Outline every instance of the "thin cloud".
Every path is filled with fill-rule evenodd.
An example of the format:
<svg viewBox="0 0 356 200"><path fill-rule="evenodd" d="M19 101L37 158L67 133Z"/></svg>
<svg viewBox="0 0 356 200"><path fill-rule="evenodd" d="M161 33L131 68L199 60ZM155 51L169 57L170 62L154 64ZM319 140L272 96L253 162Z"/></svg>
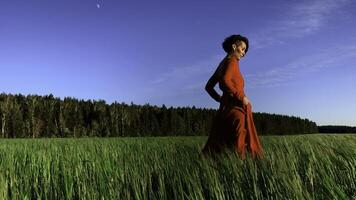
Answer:
<svg viewBox="0 0 356 200"><path fill-rule="evenodd" d="M209 58L195 63L191 65L176 67L169 71L162 73L158 74L156 78L146 84L145 90L146 96L150 98L150 101L156 101L160 99L164 99L169 98L176 99L176 101L185 101L185 99L195 100L193 101L199 102L204 94L204 88L205 84L209 77L214 71L212 71L216 69L216 65L221 61L221 58L225 55L216 55Z"/></svg>
<svg viewBox="0 0 356 200"><path fill-rule="evenodd" d="M216 64L221 60L222 56L223 55L218 55L202 61L200 61L192 65L189 65L180 67L176 67L174 68L170 71L163 73L159 74L159 77L155 78L149 83L153 85L158 85L166 82L170 82L173 80L178 80L182 82L186 82L188 80L196 79L197 76L201 76L203 74L211 73L211 66Z"/></svg>
<svg viewBox="0 0 356 200"><path fill-rule="evenodd" d="M246 75L246 80L250 83L247 85L251 88L264 87L272 87L285 85L289 83L289 82L305 75L318 72L325 68L334 66L341 61L352 58L356 58L356 45L352 45L346 46L347 45L337 48L332 48L332 50L328 50L312 55L303 57L280 67L273 68L267 71L254 74L250 74Z"/></svg>
<svg viewBox="0 0 356 200"><path fill-rule="evenodd" d="M326 23L329 19L333 18L333 16L342 14L347 15L346 13L342 13L341 8L347 6L350 2L350 0L316 0L312 1L304 1L297 4L291 5L282 6L280 9L283 14L283 19L276 20L269 23L267 27L263 27L260 32L253 36L251 41L255 49L266 47L271 45L280 44L284 43L284 41L292 38L301 38L319 31Z"/></svg>

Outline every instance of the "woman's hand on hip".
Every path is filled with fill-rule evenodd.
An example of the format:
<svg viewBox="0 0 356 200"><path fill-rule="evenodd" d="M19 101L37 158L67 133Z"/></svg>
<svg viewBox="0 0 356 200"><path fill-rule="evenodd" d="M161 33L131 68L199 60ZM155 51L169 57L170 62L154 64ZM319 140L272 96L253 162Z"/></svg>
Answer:
<svg viewBox="0 0 356 200"><path fill-rule="evenodd" d="M248 98L245 96L244 96L243 100L243 104L247 106L250 102Z"/></svg>

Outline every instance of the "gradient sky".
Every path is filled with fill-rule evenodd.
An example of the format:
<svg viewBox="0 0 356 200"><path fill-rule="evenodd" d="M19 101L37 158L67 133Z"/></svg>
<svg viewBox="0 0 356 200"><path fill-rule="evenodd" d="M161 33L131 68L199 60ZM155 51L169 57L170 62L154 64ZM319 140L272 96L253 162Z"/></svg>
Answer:
<svg viewBox="0 0 356 200"><path fill-rule="evenodd" d="M69 96L81 99L102 99L110 103L115 101L128 103L174 106L192 106L217 109L219 105L204 91L204 86L225 54L221 47L223 39L232 34L242 34L250 39L250 49L245 58L240 61L240 68L245 80L245 91L252 103L254 112L262 112L291 115L310 119L320 125L356 125L356 2L351 0L275 0L271 1L203 0L158 1L114 0L12 0L0 2L0 92L25 95L32 94L46 95L51 93L55 96L62 98Z"/></svg>

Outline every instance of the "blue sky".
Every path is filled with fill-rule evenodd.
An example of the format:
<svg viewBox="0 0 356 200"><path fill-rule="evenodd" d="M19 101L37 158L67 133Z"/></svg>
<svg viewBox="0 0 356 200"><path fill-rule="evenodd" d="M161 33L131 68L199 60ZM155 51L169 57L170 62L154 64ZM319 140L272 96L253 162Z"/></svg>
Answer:
<svg viewBox="0 0 356 200"><path fill-rule="evenodd" d="M250 39L250 50L239 65L245 79L245 91L252 103L254 112L264 112L297 116L315 121L319 125L347 125L356 126L356 52L356 2L349 0L302 0L246 1L190 1L186 0L176 1L160 0L145 1L91 0L35 0L27 1L13 0L1 2L0 11L0 91L13 94L34 94L45 95L50 93L61 98L68 96L84 99L103 99L110 103L115 101L129 103L174 106L192 106L217 109L219 105L203 90L206 82L215 70L220 60L225 56L221 46L223 39L232 34L242 34Z"/></svg>

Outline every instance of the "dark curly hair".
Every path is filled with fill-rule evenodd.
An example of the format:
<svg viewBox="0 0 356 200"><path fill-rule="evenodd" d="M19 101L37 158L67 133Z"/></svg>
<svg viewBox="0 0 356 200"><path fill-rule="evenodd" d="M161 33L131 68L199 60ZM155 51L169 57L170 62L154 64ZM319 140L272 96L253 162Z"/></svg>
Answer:
<svg viewBox="0 0 356 200"><path fill-rule="evenodd" d="M248 39L246 37L239 35L232 35L228 37L227 37L222 44L222 46L224 50L226 53L230 53L232 50L232 44L237 43L235 42L241 41L245 42L246 46L245 54L246 53L247 53L249 45Z"/></svg>

